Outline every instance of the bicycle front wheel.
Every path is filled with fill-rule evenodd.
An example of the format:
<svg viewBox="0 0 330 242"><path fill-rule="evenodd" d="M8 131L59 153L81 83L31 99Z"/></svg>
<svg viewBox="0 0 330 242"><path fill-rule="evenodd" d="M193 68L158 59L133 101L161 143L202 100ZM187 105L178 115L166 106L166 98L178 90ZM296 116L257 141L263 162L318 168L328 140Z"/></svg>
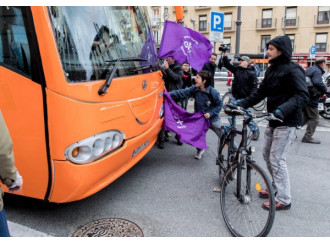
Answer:
<svg viewBox="0 0 330 242"><path fill-rule="evenodd" d="M241 170L240 180L240 189L237 189L239 172L237 170L238 165L236 164L227 172L222 182L221 188L220 199L221 209L224 220L231 233L235 236L242 236L246 237L259 236L266 236L269 232L275 219L275 200L273 190L271 184L264 171L254 162L247 162L246 166L243 166ZM269 198L265 199L259 197L259 192L264 189L268 189L270 196ZM268 211L263 209L261 205L265 202L270 202L270 210ZM240 190L240 194L236 193Z"/></svg>
<svg viewBox="0 0 330 242"><path fill-rule="evenodd" d="M231 102L232 97L232 93L229 91L225 93L222 98L223 104L223 105L227 105L226 104Z"/></svg>

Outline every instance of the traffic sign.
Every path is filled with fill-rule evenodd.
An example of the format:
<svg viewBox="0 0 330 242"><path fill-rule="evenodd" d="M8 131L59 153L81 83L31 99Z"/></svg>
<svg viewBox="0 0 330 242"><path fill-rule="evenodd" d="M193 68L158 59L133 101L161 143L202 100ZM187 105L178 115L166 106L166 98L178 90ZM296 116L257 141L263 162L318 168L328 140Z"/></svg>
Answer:
<svg viewBox="0 0 330 242"><path fill-rule="evenodd" d="M315 58L316 50L316 46L311 46L310 49L310 59L314 59Z"/></svg>
<svg viewBox="0 0 330 242"><path fill-rule="evenodd" d="M211 11L210 14L210 41L215 42L223 42L224 21L224 13Z"/></svg>

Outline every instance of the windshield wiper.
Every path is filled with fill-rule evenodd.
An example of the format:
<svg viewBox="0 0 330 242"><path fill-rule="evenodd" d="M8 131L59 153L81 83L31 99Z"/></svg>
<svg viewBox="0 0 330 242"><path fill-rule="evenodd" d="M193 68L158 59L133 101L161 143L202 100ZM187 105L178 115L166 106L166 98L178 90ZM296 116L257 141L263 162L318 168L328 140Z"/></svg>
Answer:
<svg viewBox="0 0 330 242"><path fill-rule="evenodd" d="M109 77L107 78L105 82L102 86L98 91L98 94L101 95L105 95L106 92L107 94L107 89L108 89L117 70L120 63L120 62L125 61L131 61L129 62L136 61L146 61L148 60L143 58L137 57L123 57L114 60L108 61L111 62L115 62L115 65L111 72Z"/></svg>
<svg viewBox="0 0 330 242"><path fill-rule="evenodd" d="M137 74L137 72L142 70L149 69L152 71L160 69L159 68L159 66L157 65L146 65L148 66L144 66L133 70L132 72L135 74Z"/></svg>

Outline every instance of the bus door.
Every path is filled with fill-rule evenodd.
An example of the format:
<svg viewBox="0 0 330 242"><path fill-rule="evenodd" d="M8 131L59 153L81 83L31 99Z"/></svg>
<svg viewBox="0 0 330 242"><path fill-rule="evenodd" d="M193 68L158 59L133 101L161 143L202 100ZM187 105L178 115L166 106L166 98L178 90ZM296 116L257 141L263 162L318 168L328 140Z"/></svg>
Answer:
<svg viewBox="0 0 330 242"><path fill-rule="evenodd" d="M45 124L47 118L44 101L44 84L43 75L35 32L31 14L29 7L10 7L0 6L0 107L9 130L13 143L13 148L15 156L15 164L23 178L24 184L23 189L17 194L29 194L29 196L40 199L44 199L47 190L49 174L47 154L47 134Z"/></svg>

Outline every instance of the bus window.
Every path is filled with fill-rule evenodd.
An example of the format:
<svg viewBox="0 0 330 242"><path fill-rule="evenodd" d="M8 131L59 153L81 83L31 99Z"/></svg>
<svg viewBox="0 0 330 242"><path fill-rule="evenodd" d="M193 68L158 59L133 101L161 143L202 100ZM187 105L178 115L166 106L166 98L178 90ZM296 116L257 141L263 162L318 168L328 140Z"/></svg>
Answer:
<svg viewBox="0 0 330 242"><path fill-rule="evenodd" d="M119 58L132 57L141 57L144 44L150 39L149 32L151 32L146 24L147 12L142 9L135 7L118 6L98 7L70 7L58 6L49 8L49 14L51 17L52 25L59 54L66 77L68 82L82 82L106 79L114 67L115 60ZM133 75L137 74L136 70L150 65L150 62L135 61L121 62L115 77L120 77ZM81 32L85 32L84 38L81 38ZM151 64L156 65L156 63Z"/></svg>
<svg viewBox="0 0 330 242"><path fill-rule="evenodd" d="M15 71L24 73L29 76L31 75L31 68L30 49L27 37L27 33L25 27L24 21L24 17L22 13L22 9L19 7L1 7L0 10L1 21L0 22L0 31L1 35L0 42L1 47L0 58L1 63L5 64L11 68Z"/></svg>

